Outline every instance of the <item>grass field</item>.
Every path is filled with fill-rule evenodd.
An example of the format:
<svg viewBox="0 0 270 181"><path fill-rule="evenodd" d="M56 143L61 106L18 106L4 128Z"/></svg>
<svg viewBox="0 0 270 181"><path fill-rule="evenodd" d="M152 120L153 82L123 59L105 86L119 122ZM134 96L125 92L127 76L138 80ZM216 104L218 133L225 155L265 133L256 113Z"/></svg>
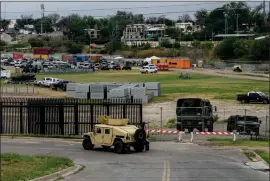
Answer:
<svg viewBox="0 0 270 181"><path fill-rule="evenodd" d="M257 147L269 147L269 141L267 140L258 141L254 140L237 140L234 142L233 143L232 139L225 139L211 138L213 139L208 139L208 141L210 141L213 145L218 146L240 146Z"/></svg>
<svg viewBox="0 0 270 181"><path fill-rule="evenodd" d="M32 179L47 175L64 169L73 166L73 162L69 159L67 158L48 156L28 156L9 153L5 153L7 154L1 154L1 180L4 181L23 181Z"/></svg>
<svg viewBox="0 0 270 181"><path fill-rule="evenodd" d="M169 72L160 72L156 74L140 74L138 69L131 71L107 71L92 73L85 73L63 74L41 74L37 75L37 79L41 79L44 77L53 77L71 80L75 82L161 82L161 94L163 95L156 99L156 101L173 100L177 99L179 97L191 96L192 97L202 97L216 99L235 99L237 94L243 93L247 93L249 91L259 91L268 92L269 88L269 83L262 81L249 80L228 78L215 76L196 74L191 74L191 80L181 79L178 78L180 72L171 71Z"/></svg>

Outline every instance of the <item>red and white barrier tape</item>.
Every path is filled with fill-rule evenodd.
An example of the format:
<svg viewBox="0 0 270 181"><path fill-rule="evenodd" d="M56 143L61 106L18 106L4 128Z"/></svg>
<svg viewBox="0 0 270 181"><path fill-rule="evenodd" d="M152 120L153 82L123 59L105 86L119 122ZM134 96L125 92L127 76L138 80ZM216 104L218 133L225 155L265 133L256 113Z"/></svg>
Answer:
<svg viewBox="0 0 270 181"><path fill-rule="evenodd" d="M196 132L196 134L203 135L232 135L235 133L231 132Z"/></svg>
<svg viewBox="0 0 270 181"><path fill-rule="evenodd" d="M151 133L164 133L173 134L177 134L181 131L175 130L146 130L146 132Z"/></svg>
<svg viewBox="0 0 270 181"><path fill-rule="evenodd" d="M235 133L231 132L195 132L195 134L200 135L232 135ZM161 133L174 134L178 134L182 131L176 130L146 130L146 132L151 133ZM185 133L183 130L182 133Z"/></svg>

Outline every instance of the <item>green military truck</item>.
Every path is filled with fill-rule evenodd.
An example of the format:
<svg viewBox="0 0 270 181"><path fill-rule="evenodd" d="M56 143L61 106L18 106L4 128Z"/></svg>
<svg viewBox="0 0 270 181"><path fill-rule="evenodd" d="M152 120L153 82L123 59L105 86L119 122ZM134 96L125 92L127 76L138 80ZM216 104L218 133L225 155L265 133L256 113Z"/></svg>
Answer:
<svg viewBox="0 0 270 181"><path fill-rule="evenodd" d="M261 125L261 120L257 119L259 118L255 116L245 116L237 115L233 115L229 117L227 121L227 131L231 131L235 130L240 133L245 133L250 135L253 131L255 134L255 135L259 135L260 123Z"/></svg>
<svg viewBox="0 0 270 181"><path fill-rule="evenodd" d="M177 104L176 110L177 120L177 130L182 131L188 130L188 132L193 132L194 128L200 131L205 131L205 128L207 128L209 133L213 131L213 125L214 121L213 114L213 107L210 102L210 101L206 99L196 98L181 98L183 99L178 99ZM216 112L216 107L214 107L214 108Z"/></svg>

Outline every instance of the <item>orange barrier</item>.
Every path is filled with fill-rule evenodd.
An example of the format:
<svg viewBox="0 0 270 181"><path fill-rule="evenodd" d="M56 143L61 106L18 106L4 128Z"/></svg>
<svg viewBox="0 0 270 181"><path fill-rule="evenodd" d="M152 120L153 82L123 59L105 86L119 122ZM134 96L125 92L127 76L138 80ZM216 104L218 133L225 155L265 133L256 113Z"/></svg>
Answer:
<svg viewBox="0 0 270 181"><path fill-rule="evenodd" d="M168 59L167 61L169 69L170 68L176 68L185 69L189 69L190 67L190 60L176 59Z"/></svg>

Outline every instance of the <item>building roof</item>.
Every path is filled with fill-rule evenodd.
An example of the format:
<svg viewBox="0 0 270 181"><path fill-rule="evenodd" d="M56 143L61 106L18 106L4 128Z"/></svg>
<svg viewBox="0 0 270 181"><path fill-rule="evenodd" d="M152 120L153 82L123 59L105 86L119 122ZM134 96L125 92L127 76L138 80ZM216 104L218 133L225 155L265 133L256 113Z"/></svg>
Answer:
<svg viewBox="0 0 270 181"><path fill-rule="evenodd" d="M255 34L219 34L217 35L213 36L215 37L248 37L255 36Z"/></svg>

